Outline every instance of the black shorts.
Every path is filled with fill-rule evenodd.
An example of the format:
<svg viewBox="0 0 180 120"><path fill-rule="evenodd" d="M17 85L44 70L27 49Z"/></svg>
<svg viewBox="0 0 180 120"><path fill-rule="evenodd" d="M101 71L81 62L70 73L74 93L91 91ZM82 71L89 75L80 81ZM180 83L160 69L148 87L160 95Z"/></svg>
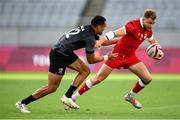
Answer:
<svg viewBox="0 0 180 120"><path fill-rule="evenodd" d="M65 70L67 66L68 66L74 62L78 59L78 56L74 53L73 52L67 55L62 54L55 51L51 49L49 56L50 61L49 72L60 75L64 75L65 74Z"/></svg>

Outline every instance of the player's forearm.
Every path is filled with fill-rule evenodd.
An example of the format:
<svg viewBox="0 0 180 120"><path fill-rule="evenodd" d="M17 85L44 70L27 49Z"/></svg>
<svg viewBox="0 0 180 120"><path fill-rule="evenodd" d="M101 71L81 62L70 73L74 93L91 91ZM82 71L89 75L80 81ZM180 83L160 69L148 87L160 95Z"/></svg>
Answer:
<svg viewBox="0 0 180 120"><path fill-rule="evenodd" d="M92 59L88 60L88 63L91 64L97 63L103 61L104 59L104 57L102 56L97 56Z"/></svg>
<svg viewBox="0 0 180 120"><path fill-rule="evenodd" d="M102 43L102 46L106 46L114 44L116 44L119 39L115 39L111 40L107 40Z"/></svg>
<svg viewBox="0 0 180 120"><path fill-rule="evenodd" d="M153 40L149 40L150 45L151 44L157 43L159 42L155 39L151 39Z"/></svg>

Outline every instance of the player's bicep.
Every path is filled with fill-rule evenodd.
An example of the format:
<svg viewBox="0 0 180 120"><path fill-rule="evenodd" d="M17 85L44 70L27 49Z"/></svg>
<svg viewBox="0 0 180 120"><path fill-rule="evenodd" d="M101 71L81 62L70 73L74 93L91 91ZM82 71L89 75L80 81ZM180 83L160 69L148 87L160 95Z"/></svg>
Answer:
<svg viewBox="0 0 180 120"><path fill-rule="evenodd" d="M124 26L120 28L115 30L116 31L109 31L108 34L107 32L105 37L107 40L111 40L115 38L116 37L120 37L126 35L126 27Z"/></svg>
<svg viewBox="0 0 180 120"><path fill-rule="evenodd" d="M95 47L95 40L89 39L86 41L86 45L85 50L87 54L89 54L94 53Z"/></svg>
<svg viewBox="0 0 180 120"><path fill-rule="evenodd" d="M135 34L136 31L134 25L130 22L129 22L123 27L124 31L125 36L126 35L130 33Z"/></svg>
<svg viewBox="0 0 180 120"><path fill-rule="evenodd" d="M115 32L115 36L118 37L125 35L126 35L126 30L125 26L122 27L114 31Z"/></svg>

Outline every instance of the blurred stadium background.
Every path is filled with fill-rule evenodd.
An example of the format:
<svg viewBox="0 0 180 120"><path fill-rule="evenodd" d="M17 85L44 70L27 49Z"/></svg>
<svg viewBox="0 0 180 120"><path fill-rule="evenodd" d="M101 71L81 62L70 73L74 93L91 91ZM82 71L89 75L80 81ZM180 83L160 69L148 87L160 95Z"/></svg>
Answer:
<svg viewBox="0 0 180 120"><path fill-rule="evenodd" d="M179 0L0 0L0 90L0 102L3 103L0 107L0 118L53 118L125 118L132 118L136 119L143 118L158 118L162 119L173 118L180 118L180 99L179 95L180 71L180 2ZM140 96L141 100L145 104L145 108L141 111L134 110L134 109L119 99L136 83L127 81L137 79L125 70L115 71L116 74L111 74L107 81L98 87L92 90L89 94L82 97L79 102L82 107L79 111L72 111L65 113L62 107L59 107L58 95L63 95L75 75L73 71L68 71L68 75L63 79L69 79L69 81L63 81L60 90L60 94L54 94L38 102L32 103L33 114L29 115L23 115L18 112L13 105L18 99L26 96L43 84L46 84L48 67L49 63L48 54L50 49L58 40L61 35L73 28L77 26L90 23L92 17L96 15L104 15L107 19L108 27L106 31L113 30L120 27L130 20L142 16L145 8L151 8L156 10L158 15L157 22L154 29L154 35L162 46L166 56L160 61L154 60L148 57L145 51L148 45L146 41L137 52L139 56L153 74L154 82L144 90ZM102 63L98 63L90 66L92 72L96 72L98 70ZM113 46L109 46L97 51L102 54L107 53ZM84 50L78 50L77 53L80 57L86 61ZM86 101L91 97L91 104L86 105ZM118 96L116 92L113 91L118 90ZM113 96L108 98L105 96ZM128 73L126 74L119 74L121 73Z"/></svg>
<svg viewBox="0 0 180 120"><path fill-rule="evenodd" d="M111 0L43 0L0 0L0 56L4 59L0 59L0 71L47 71L48 61L48 57L49 49L56 43L60 36L69 30L77 26L84 24L89 24L92 17L99 14L107 17L108 27L106 31L115 29L120 27L130 20L136 18L141 17L145 8L151 8L157 10L158 17L157 22L154 29L154 34L157 39L162 46L165 52L165 58L161 61L155 61L147 57L144 50L147 46L146 42L142 45L140 50L138 52L149 68L152 72L161 73L180 73L180 39L180 23L179 25L180 17L180 4L179 0ZM93 72L98 70L100 64L90 66ZM109 50L112 46L99 51L103 54ZM84 53L81 49L78 54L82 55L82 59L84 59Z"/></svg>

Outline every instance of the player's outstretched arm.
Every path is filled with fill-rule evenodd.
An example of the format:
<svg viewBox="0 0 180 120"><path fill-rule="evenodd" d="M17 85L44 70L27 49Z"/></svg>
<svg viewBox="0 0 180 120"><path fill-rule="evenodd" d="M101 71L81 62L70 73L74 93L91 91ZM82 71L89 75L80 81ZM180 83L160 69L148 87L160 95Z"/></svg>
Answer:
<svg viewBox="0 0 180 120"><path fill-rule="evenodd" d="M87 54L87 60L89 64L91 64L103 61L104 60L113 59L117 57L118 55L118 53L112 53L112 50L111 52L104 56L100 56L99 54L91 53L92 54Z"/></svg>
<svg viewBox="0 0 180 120"><path fill-rule="evenodd" d="M115 35L115 37L120 37L126 35L125 27L126 26L122 27L114 31Z"/></svg>
<svg viewBox="0 0 180 120"><path fill-rule="evenodd" d="M98 48L102 46L107 46L112 45L117 43L119 39L115 39L111 40L110 41L105 39L106 38L103 38L101 39L97 41L96 40L96 44L95 47Z"/></svg>
<svg viewBox="0 0 180 120"><path fill-rule="evenodd" d="M103 44L102 42L102 46L107 46L115 44L118 42L119 38L117 39L118 38L114 39L113 39L109 41L110 40L106 40Z"/></svg>
<svg viewBox="0 0 180 120"><path fill-rule="evenodd" d="M115 44L117 43L118 39L114 39L117 37L120 37L126 34L125 29L126 28L122 27L114 31L110 31L106 33L105 37L97 41L95 46L96 48L100 48L101 46L105 46Z"/></svg>

